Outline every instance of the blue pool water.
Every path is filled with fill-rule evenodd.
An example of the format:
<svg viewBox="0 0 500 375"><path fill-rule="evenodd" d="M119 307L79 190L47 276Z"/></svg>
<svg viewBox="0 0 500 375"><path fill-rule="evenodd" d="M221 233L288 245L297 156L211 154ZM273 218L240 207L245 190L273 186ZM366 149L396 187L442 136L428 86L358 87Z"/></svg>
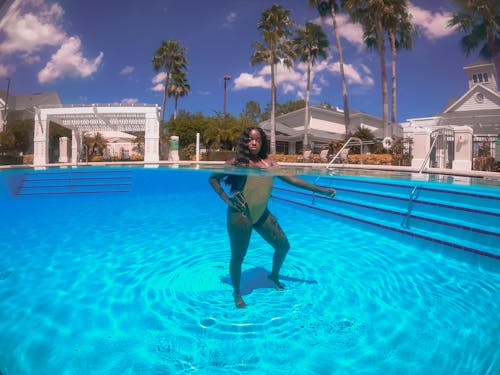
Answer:
<svg viewBox="0 0 500 375"><path fill-rule="evenodd" d="M395 236L375 227L371 230L345 220L273 200L269 204L293 245L282 269L282 278L287 288L282 292L275 291L266 279L271 264L272 250L258 235L254 235L244 265L242 288L248 308L242 311L233 307L228 272L229 254L224 205L207 184L207 171L134 170L112 188L116 193L31 195L11 197L18 181L11 172L0 174L0 209L2 213L0 260L0 374L20 374L424 374L500 374L499 336L500 328L500 261L472 262L449 256L437 247Z"/></svg>

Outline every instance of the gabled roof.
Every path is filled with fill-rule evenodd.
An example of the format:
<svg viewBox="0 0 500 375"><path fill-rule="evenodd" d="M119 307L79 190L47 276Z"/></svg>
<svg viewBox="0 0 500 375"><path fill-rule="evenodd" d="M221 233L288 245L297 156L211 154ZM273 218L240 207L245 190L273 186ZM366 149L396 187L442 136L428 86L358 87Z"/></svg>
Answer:
<svg viewBox="0 0 500 375"><path fill-rule="evenodd" d="M10 111L26 111L24 110L32 111L34 106L46 105L61 106L61 102L59 97L57 93L55 92L39 93L23 95L15 95L10 92L8 99L8 106ZM0 97L4 102L7 97L7 92L4 90L0 90Z"/></svg>
<svg viewBox="0 0 500 375"><path fill-rule="evenodd" d="M19 111L28 109L32 109L34 106L47 105L51 105L60 106L61 102L57 93L55 92L48 92L46 93L39 93L24 95L19 95L15 96L15 106L14 110ZM10 103L10 97L9 100Z"/></svg>
<svg viewBox="0 0 500 375"><path fill-rule="evenodd" d="M466 105L472 100L475 100L478 94L482 95L483 99L493 103L489 105L495 106L500 110L500 93L494 91L480 84L472 87L463 95L459 98L451 103L444 109L443 114L447 113L465 111L469 112L469 116L473 112L483 113L483 109L477 107L480 103L477 99L477 104L471 109L467 109L471 106Z"/></svg>

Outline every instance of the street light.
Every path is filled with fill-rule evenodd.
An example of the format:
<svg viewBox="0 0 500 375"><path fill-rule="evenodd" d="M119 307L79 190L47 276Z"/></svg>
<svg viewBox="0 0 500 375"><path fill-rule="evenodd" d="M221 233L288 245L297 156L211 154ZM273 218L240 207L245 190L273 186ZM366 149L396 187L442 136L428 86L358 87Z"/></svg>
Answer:
<svg viewBox="0 0 500 375"><path fill-rule="evenodd" d="M0 130L5 130L7 124L8 108L8 104L10 88L11 79L9 78L7 78L7 88L5 101L4 108L4 112L2 117L1 115L2 122L0 125Z"/></svg>
<svg viewBox="0 0 500 375"><path fill-rule="evenodd" d="M227 80L228 82L231 78L231 76L226 74L223 78L224 78L224 105L223 110L224 118L226 115L226 102Z"/></svg>

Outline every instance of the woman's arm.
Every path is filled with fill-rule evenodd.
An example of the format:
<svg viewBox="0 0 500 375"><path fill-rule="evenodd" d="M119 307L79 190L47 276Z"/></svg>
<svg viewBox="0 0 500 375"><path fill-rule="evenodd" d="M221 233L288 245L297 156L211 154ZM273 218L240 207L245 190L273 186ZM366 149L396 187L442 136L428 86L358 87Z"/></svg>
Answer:
<svg viewBox="0 0 500 375"><path fill-rule="evenodd" d="M221 184L221 180L227 175L220 173L212 173L209 178L209 182L213 189L219 196L227 205L232 207L233 205L231 200L223 188Z"/></svg>
<svg viewBox="0 0 500 375"><path fill-rule="evenodd" d="M283 181L297 187L317 193L331 197L334 197L336 194L336 190L333 188L322 187L317 185L312 184L300 178L293 176L276 176Z"/></svg>

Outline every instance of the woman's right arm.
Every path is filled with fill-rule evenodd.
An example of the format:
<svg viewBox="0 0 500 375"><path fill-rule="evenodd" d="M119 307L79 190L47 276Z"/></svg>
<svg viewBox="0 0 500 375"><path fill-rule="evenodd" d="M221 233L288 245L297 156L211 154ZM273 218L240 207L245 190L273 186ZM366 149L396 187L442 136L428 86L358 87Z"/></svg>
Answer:
<svg viewBox="0 0 500 375"><path fill-rule="evenodd" d="M217 173L212 173L209 178L209 182L213 189L219 196L227 205L232 207L233 206L232 202L230 198L225 191L222 186L221 181L226 175L227 174Z"/></svg>

